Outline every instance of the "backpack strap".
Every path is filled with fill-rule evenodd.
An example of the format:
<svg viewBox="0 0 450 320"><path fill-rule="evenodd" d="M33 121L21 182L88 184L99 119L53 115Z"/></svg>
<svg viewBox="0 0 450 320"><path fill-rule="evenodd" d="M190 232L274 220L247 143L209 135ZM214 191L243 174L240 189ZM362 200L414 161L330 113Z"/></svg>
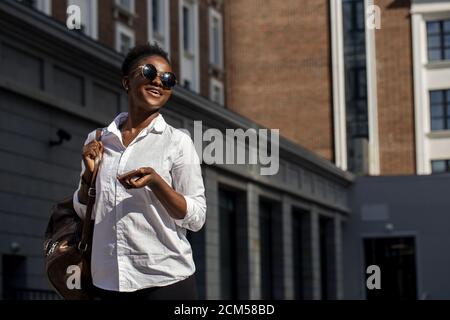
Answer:
<svg viewBox="0 0 450 320"><path fill-rule="evenodd" d="M92 212L95 201L96 195L96 179L98 171L102 158L102 153L95 159L94 169L91 180L90 185L88 192L88 197L87 208L85 218L83 225L82 234L81 239L78 245L78 249L83 252L87 252L90 241L90 231L92 227ZM101 141L103 129L101 128L96 129L96 134L95 138L97 141Z"/></svg>

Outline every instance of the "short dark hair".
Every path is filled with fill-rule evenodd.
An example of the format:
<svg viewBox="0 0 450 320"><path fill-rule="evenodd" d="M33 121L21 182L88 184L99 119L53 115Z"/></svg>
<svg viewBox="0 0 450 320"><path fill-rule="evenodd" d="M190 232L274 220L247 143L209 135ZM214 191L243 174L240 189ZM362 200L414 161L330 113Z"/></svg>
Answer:
<svg viewBox="0 0 450 320"><path fill-rule="evenodd" d="M156 55L161 57L167 61L170 66L171 64L167 52L163 49L155 42L152 44L149 43L137 45L130 50L126 56L122 64L121 71L123 76L127 76L136 62L137 62L142 58L148 56Z"/></svg>

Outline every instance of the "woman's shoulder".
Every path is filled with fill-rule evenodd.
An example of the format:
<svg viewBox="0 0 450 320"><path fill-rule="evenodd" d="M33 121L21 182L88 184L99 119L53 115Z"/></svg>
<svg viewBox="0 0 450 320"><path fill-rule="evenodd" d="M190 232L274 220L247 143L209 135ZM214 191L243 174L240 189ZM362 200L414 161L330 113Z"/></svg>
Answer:
<svg viewBox="0 0 450 320"><path fill-rule="evenodd" d="M167 125L168 132L171 137L171 141L173 142L182 143L188 143L192 142L191 134L190 133L188 129L182 128L176 128L168 124Z"/></svg>
<svg viewBox="0 0 450 320"><path fill-rule="evenodd" d="M105 128L97 128L89 132L86 138L85 143L86 144L87 144L95 139L97 130L100 130L102 136L105 130Z"/></svg>

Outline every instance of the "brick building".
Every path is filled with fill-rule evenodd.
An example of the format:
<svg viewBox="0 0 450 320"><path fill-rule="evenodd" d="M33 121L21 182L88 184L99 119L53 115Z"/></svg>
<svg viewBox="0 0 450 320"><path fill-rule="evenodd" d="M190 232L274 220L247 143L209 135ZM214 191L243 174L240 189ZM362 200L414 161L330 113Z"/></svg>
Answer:
<svg viewBox="0 0 450 320"><path fill-rule="evenodd" d="M225 2L226 60L230 73L226 80L227 107L265 126L281 128L281 134L293 141L336 163L340 167L358 173L375 175L426 174L436 171L448 171L449 143L447 132L448 114L443 111L448 103L450 71L448 66L449 56L450 7L447 1L376 0L372 1L355 0L333 1L322 0L284 1L282 6L276 1L237 0ZM380 30L365 27L365 12L371 3L378 6L381 20Z"/></svg>
<svg viewBox="0 0 450 320"><path fill-rule="evenodd" d="M216 128L225 133L227 129L258 129L263 127L243 116L223 107L226 63L222 42L221 1L91 1L24 1L6 0L0 2L0 156L2 162L0 192L0 296L7 299L53 298L43 271L42 240L51 207L57 201L73 193L79 180L81 147L87 133L96 127L108 125L119 112L127 110L126 94L121 86L120 67L124 53L133 43L157 40L168 50L182 86L177 86L162 113L167 122L177 128L185 128L194 136L194 120L202 121L203 128ZM342 230L349 216L348 192L354 176L304 148L280 136L279 143L279 172L271 176L259 175L261 164L253 165L202 164L207 200L207 222L200 232L188 234L194 253L200 297L210 299L343 299ZM67 5L77 3L82 14L82 31L68 30L64 18ZM72 138L50 146L49 141L57 142L60 132ZM160 14L154 17L151 10Z"/></svg>
<svg viewBox="0 0 450 320"><path fill-rule="evenodd" d="M84 32L102 44L122 52L134 44L155 40L168 50L175 70L185 87L267 128L279 128L282 136L333 162L339 167L359 174L382 175L413 174L428 174L434 171L450 170L450 155L442 151L450 142L446 137L447 113L441 113L446 109L449 68L446 64L448 60L448 5L443 1L379 0L372 1L356 0L333 1L325 0L289 0L280 5L278 1L264 0L135 1L35 0L35 5L65 24L67 5L78 4L87 14L82 16ZM380 29L367 28L366 21L371 24L371 16L365 17L366 10L380 17ZM372 3L379 11L367 8ZM432 115L431 109L440 111Z"/></svg>
<svg viewBox="0 0 450 320"><path fill-rule="evenodd" d="M2 180L7 182L0 186L0 252L2 256L2 295L51 295L41 269L40 242L51 204L73 191L79 175L79 148L89 130L109 123L114 115L126 109L126 97L120 85L119 68L124 53L136 43L156 41L167 50L180 83L163 113L168 124L193 131L193 120L202 120L204 128L280 128L280 170L276 176L260 177L252 166L202 165L207 191L207 223L201 232L189 234L194 250L201 298L214 299L243 298L258 299L311 299L372 298L364 286L368 252L383 254L387 251L407 256L410 265L386 271L396 275L398 270L410 285L407 289L395 287L388 293L398 298L431 297L448 298L450 283L441 282L450 259L432 252L448 240L443 227L448 221L445 212L448 201L442 191L448 184L447 176L393 178L387 177L356 178L350 173L376 175L410 175L449 171L450 67L450 7L446 1L374 0L381 12L381 29L367 29L364 12L370 0L166 0L5 0L0 3L0 89ZM81 8L82 27L81 31L69 31L66 26L67 8L74 4ZM47 142L56 138L57 128L71 133L72 141L49 150ZM16 144L27 146L28 153L16 150ZM414 211L407 200L414 193ZM378 185L384 192L376 193Z"/></svg>

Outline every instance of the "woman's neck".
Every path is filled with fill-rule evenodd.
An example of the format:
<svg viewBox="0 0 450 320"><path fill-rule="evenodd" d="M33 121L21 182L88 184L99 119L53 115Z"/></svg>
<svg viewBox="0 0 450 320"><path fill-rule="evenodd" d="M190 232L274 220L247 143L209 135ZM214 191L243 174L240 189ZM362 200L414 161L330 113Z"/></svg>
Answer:
<svg viewBox="0 0 450 320"><path fill-rule="evenodd" d="M129 108L127 120L121 125L121 130L133 131L137 130L139 131L148 126L152 121L154 119L159 115L159 110L151 111L143 111Z"/></svg>

